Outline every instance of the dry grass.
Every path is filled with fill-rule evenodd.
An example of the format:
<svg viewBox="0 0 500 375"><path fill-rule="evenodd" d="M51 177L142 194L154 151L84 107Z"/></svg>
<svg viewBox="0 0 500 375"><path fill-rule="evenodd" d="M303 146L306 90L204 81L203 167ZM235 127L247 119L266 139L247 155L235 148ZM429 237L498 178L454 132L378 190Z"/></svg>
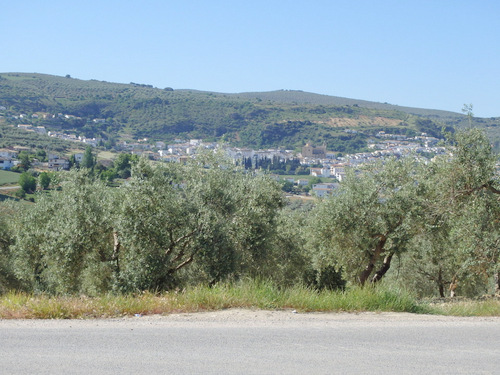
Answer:
<svg viewBox="0 0 500 375"><path fill-rule="evenodd" d="M430 311L435 314L455 316L500 316L500 298L492 298L480 300L464 300L452 301L437 303L433 303L429 305Z"/></svg>
<svg viewBox="0 0 500 375"><path fill-rule="evenodd" d="M221 284L212 288L199 286L180 292L167 292L159 294L145 293L126 295L105 294L97 297L32 295L18 292L10 292L0 297L0 319L75 319L104 318L139 315L144 315L217 310L228 308L277 309L294 309L305 312L317 311L328 312L341 312L384 311L423 313L463 316L500 316L500 300L435 304L419 302L409 293L404 290L386 287L368 288L351 288L343 292L323 291L319 292L302 287L282 289L265 282L248 281L236 284Z"/></svg>

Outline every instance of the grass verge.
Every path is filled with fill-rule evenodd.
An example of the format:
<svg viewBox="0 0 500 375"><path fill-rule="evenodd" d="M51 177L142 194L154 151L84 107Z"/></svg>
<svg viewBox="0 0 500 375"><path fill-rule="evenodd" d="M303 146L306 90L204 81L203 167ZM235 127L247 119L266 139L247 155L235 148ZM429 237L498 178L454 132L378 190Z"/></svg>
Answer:
<svg viewBox="0 0 500 375"><path fill-rule="evenodd" d="M448 302L436 304L432 304L428 306L429 312L435 314L454 316L481 316L485 317L490 316L500 316L500 299L492 299L485 300L462 300L455 302Z"/></svg>
<svg viewBox="0 0 500 375"><path fill-rule="evenodd" d="M70 319L103 318L129 316L136 314L166 314L184 312L210 311L230 308L275 309L295 309L302 312L342 312L385 311L470 316L500 316L500 301L488 301L434 305L427 303L419 303L408 291L383 286L375 288L351 288L344 291L327 291L317 292L304 287L297 287L282 289L266 282L247 281L235 284L221 284L211 288L199 286L180 292L168 292L159 294L147 293L124 295L107 294L95 297L33 295L17 292L10 292L0 297L0 319Z"/></svg>

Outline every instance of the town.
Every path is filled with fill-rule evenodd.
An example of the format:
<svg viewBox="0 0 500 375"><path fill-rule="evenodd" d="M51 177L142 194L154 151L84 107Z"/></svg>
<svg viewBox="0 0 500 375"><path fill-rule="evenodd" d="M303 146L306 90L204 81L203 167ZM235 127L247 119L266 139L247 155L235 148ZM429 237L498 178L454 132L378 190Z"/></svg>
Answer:
<svg viewBox="0 0 500 375"><path fill-rule="evenodd" d="M326 145L314 145L307 143L301 150L271 149L261 150L233 147L223 143L205 142L200 139L176 139L170 143L155 141L145 138L134 141L117 142L113 147L116 152L142 156L152 160L168 162L184 162L204 150L223 150L225 155L237 163L241 163L247 169L263 169L262 166L277 162L286 163L293 160L301 166L281 177L286 172L269 170L271 176L300 188L308 185L310 180L303 177L306 175L323 178L322 182L312 184L310 194L320 197L331 195L345 176L346 168L356 167L389 157L405 157L410 155L424 159L446 152L445 146L440 145L440 140L425 133L413 137L380 131L375 136L370 138L368 144L368 152L345 154L327 150ZM28 124L17 124L18 128L28 132L34 132L47 136L77 143L84 148L89 147L96 148L103 144L104 139L81 136L48 130L43 126L36 126ZM84 152L78 152L68 156L49 152L45 161L33 160L32 167L42 170L53 171L68 170L74 162L81 163ZM18 153L23 151L23 147L12 147L0 149L0 169L9 170L19 164ZM69 119L77 117L60 113L56 115L42 114L48 116ZM356 133L356 130L344 129L345 133ZM19 114L16 119L25 119L27 115ZM94 119L91 121L105 123L105 119ZM101 160L103 164L110 163L110 160Z"/></svg>
<svg viewBox="0 0 500 375"><path fill-rule="evenodd" d="M300 151L280 149L255 150L248 148L239 148L220 143L204 142L200 139L192 139L188 140L176 139L172 143L168 144L159 141L155 142L145 138L132 142L119 142L114 147L117 152L143 156L153 160L168 162L184 162L204 150L221 150L236 163L241 163L248 169L262 169L263 161L285 163L294 160L302 167L283 176L275 171L270 171L270 175L277 180L283 180L287 183L302 188L308 185L310 180L303 176L308 175L324 179L322 182L317 181L310 189L298 190L320 197L331 195L345 176L346 168L355 167L389 157L403 157L411 155L426 158L445 153L445 147L439 146L439 139L431 137L424 133L414 137L392 134L380 131L370 140L369 145L370 152L366 152L343 155L326 149L326 145L317 146L307 143ZM28 131L35 132L46 136L79 143L85 147L97 148L104 140L59 132L49 131L44 127L25 124L18 124L18 128ZM45 162L35 160L32 166L41 170L55 171L68 170L74 162L81 163L83 156L83 152L79 152L72 155L72 160L65 155L49 153ZM23 149L19 147L12 147L7 149L0 149L0 169L8 170L16 166L20 162L17 155ZM57 116L67 118L71 115L58 114ZM356 130L345 129L348 134ZM100 118L92 121L106 121ZM294 173L297 177L289 176ZM23 114L18 117L23 119Z"/></svg>

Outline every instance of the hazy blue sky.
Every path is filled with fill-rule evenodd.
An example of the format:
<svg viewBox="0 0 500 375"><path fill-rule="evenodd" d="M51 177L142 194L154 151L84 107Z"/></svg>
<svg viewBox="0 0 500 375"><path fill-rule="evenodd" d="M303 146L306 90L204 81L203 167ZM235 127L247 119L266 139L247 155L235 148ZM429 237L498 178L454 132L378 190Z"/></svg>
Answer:
<svg viewBox="0 0 500 375"><path fill-rule="evenodd" d="M184 88L224 92L266 91L278 89L296 89L318 93L409 106L440 109L460 112L464 103L474 105L474 115L484 117L500 116L500 0L426 0L276 1L270 0L234 1L153 0L129 1L125 0L47 1L4 1L0 9L0 72L33 72L125 83L136 82L161 87Z"/></svg>

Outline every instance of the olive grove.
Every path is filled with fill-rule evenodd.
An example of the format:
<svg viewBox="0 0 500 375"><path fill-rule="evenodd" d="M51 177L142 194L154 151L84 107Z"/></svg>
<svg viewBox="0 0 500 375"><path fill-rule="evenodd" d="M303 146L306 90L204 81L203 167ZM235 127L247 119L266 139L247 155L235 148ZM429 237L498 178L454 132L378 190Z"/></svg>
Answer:
<svg viewBox="0 0 500 375"><path fill-rule="evenodd" d="M131 178L119 188L110 188L85 169L71 171L61 175L60 190L40 197L36 204L22 207L20 213L12 218L11 226L13 241L11 252L14 271L26 289L54 293L81 293L94 294L110 290L122 291L163 290L196 282L212 283L245 274L256 275L272 247L277 213L284 203L278 184L265 177L251 177L213 157L203 157L185 166L180 164L152 164L142 159L133 169Z"/></svg>
<svg viewBox="0 0 500 375"><path fill-rule="evenodd" d="M12 288L54 294L76 294L95 295L106 292L124 293L142 291L160 291L200 284L210 285L246 277L271 280L284 287L302 283L315 288L342 288L347 284L374 284L382 280L404 286L421 295L477 295L499 291L500 221L500 185L496 168L497 159L485 134L475 129L455 133L446 154L429 160L416 157L388 159L350 171L333 196L316 201L314 206L300 209L287 202L278 183L265 175L256 176L213 154L200 155L186 163L155 163L141 158L131 162L130 177L118 187L110 187L90 169L82 168L52 176L50 194L39 192L35 203L0 204L0 293Z"/></svg>

